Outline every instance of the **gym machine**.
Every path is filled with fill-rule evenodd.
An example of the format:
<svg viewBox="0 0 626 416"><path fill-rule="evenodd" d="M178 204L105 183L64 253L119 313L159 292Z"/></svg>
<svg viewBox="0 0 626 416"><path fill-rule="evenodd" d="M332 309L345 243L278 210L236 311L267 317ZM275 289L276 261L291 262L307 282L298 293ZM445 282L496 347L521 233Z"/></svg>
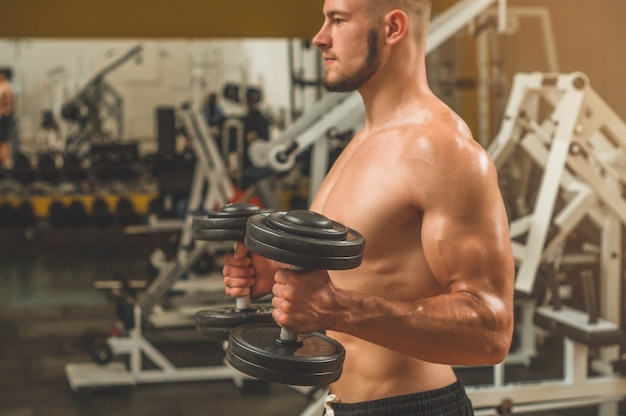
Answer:
<svg viewBox="0 0 626 416"><path fill-rule="evenodd" d="M494 367L494 383L490 386L469 386L467 390L478 414L491 415L506 401L511 409L520 412L598 405L601 416L616 415L618 402L626 396L626 379L619 373L622 366L620 343L623 335L621 325L622 231L626 221L626 199L624 195L626 176L624 157L626 150L626 125L595 92L584 74L578 72L569 74L516 74L500 130L488 150L500 172L510 163L542 170L536 194L527 200L529 207L515 200L510 211L510 228L516 267L516 300L521 303L526 319L516 330L528 346L536 343L536 328L563 339L563 377L553 380L505 381L504 364ZM588 228L594 228L598 241L576 241L589 233ZM537 298L541 287L549 287L550 302ZM575 281L580 282L582 300L570 294Z"/></svg>
<svg viewBox="0 0 626 416"><path fill-rule="evenodd" d="M148 340L143 331L145 325L161 330L167 328L193 327L193 317L197 310L207 305L193 305L188 308L178 308L173 312L167 312L160 307L165 295L171 290L189 293L205 292L209 294L223 291L221 276L181 279L202 256L223 249L219 244L193 240L192 224L195 213L215 209L224 205L234 196L234 190L215 144L210 135L206 121L200 113L187 106L180 110L183 122L197 158L189 199L189 208L181 230L176 259L167 262L161 255L154 263L160 268L157 277L123 308L128 316L127 334L107 338L105 343L100 345L104 359L102 363L66 364L65 371L71 388L76 391L118 386L132 386L142 383L232 379L238 386L242 384L242 375L225 365L202 367L177 367ZM108 360L116 356L129 356L128 364ZM143 364L143 357L147 358L157 369L147 369ZM119 287L119 283L99 287ZM215 299L215 295L206 297Z"/></svg>
<svg viewBox="0 0 626 416"><path fill-rule="evenodd" d="M133 58L140 60L143 46L137 45L97 73L70 99L62 106L61 115L64 119L75 124L78 130L72 140L68 140L66 151L83 157L86 152L84 148L87 143L103 143L108 142L112 139L118 139L122 137L123 129L123 101L121 97L113 87L105 81L105 77L119 67ZM105 128L105 124L114 124L114 132L109 128Z"/></svg>

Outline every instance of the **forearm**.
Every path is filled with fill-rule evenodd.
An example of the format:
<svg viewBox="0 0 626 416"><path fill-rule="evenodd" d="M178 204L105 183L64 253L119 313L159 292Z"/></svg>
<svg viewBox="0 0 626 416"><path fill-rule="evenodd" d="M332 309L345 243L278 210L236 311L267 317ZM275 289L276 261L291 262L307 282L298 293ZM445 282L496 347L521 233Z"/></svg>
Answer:
<svg viewBox="0 0 626 416"><path fill-rule="evenodd" d="M412 302L398 302L375 296L337 289L335 296L338 312L330 321L328 329L349 334L403 354L434 363L461 365L479 365L492 364L502 361L508 352L512 331L512 317L504 303L483 300L469 293L460 292L423 299Z"/></svg>

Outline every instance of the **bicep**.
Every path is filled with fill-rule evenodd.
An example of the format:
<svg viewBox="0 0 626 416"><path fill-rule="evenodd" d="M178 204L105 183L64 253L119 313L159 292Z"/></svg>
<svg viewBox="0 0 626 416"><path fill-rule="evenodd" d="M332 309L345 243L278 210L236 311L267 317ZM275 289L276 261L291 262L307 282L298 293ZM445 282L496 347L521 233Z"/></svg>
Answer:
<svg viewBox="0 0 626 416"><path fill-rule="evenodd" d="M507 297L512 293L513 277L513 264L506 216L497 185L488 182L478 186L469 185L472 189L465 188L456 192L445 192L435 199L424 212L421 234L422 242L427 262L439 284L448 292L463 291L479 296L488 294Z"/></svg>

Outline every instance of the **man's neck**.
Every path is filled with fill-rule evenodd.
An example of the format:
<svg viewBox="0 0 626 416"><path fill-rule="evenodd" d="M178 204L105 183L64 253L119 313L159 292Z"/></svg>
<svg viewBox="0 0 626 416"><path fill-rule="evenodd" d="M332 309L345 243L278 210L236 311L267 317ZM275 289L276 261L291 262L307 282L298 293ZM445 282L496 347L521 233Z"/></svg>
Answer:
<svg viewBox="0 0 626 416"><path fill-rule="evenodd" d="M426 79L425 66L419 66L408 72L405 67L397 71L389 71L385 73L378 74L359 89L365 108L365 131L372 131L386 126L403 117L403 110L408 110L418 104L421 97L430 92Z"/></svg>

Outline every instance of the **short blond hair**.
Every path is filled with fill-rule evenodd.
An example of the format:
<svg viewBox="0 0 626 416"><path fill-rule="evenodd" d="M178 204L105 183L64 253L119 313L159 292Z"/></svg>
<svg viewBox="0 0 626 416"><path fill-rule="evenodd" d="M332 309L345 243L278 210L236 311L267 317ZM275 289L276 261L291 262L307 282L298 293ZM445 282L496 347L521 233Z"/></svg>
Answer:
<svg viewBox="0 0 626 416"><path fill-rule="evenodd" d="M426 37L431 16L432 4L432 0L368 0L368 5L370 17L373 23L390 11L396 9L404 11L409 18L414 35L417 40L422 40Z"/></svg>

